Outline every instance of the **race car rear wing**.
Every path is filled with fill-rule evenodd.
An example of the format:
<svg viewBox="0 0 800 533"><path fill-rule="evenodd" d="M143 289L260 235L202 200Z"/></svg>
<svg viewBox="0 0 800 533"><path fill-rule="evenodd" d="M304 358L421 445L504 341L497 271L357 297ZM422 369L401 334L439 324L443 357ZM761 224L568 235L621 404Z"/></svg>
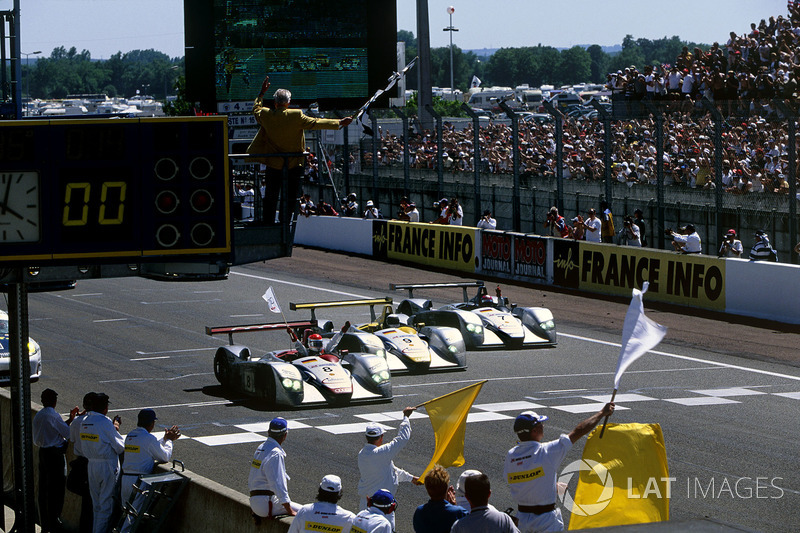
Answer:
<svg viewBox="0 0 800 533"><path fill-rule="evenodd" d="M390 284L390 290L407 290L408 292L409 298L414 298L413 291L417 289L444 288L462 288L464 301L465 302L470 301L466 289L475 287L480 288L484 287L484 281L475 281L473 282L452 282L438 283L416 284Z"/></svg>
<svg viewBox="0 0 800 533"><path fill-rule="evenodd" d="M376 320L374 305L392 305L392 297L383 297L383 298L350 300L344 301L315 302L303 303L296 303L290 302L290 309L293 310L311 309L311 320L316 321L315 309L325 308L369 305L371 318L372 323Z"/></svg>
<svg viewBox="0 0 800 533"><path fill-rule="evenodd" d="M309 321L299 321L258 324L229 326L215 327L210 327L206 326L206 334L210 336L222 334L228 334L229 344L233 345L233 333L280 330L285 330L288 326L296 331L302 332L306 328L313 328L317 326L317 320L311 320Z"/></svg>

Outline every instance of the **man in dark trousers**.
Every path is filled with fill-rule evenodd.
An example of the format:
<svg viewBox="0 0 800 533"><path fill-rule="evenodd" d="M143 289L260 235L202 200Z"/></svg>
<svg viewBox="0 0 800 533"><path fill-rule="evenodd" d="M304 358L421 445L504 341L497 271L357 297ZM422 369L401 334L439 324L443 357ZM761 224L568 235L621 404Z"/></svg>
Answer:
<svg viewBox="0 0 800 533"><path fill-rule="evenodd" d="M262 98L271 84L267 75L256 99L253 111L260 128L247 150L249 154L302 153L306 147L304 130L335 129L348 126L352 121L352 117L346 117L338 120L308 117L298 109L289 109L291 98L291 92L285 89L278 89L274 94L274 108L269 108L263 105ZM284 157L253 157L252 161L260 162L266 166L266 179L264 205L265 221L273 222L282 181L284 161ZM304 172L304 157L288 157L288 205L293 205L297 196L300 181ZM282 214L281 222L287 222L287 214Z"/></svg>
<svg viewBox="0 0 800 533"><path fill-rule="evenodd" d="M41 394L41 400L44 408L35 415L32 424L33 443L39 447L39 487L38 500L42 531L47 532L61 531L60 516L64 504L66 460L65 456L70 430L69 426L73 421L79 410L77 406L72 409L66 423L55 410L58 395L53 389L47 388Z"/></svg>

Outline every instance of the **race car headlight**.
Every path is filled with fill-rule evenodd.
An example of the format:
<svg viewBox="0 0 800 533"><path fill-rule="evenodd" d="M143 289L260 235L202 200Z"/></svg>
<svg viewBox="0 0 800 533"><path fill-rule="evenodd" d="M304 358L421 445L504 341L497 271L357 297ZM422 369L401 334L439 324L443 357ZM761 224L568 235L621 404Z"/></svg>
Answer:
<svg viewBox="0 0 800 533"><path fill-rule="evenodd" d="M38 344L33 342L29 342L28 344L29 356L33 356L37 354L39 350L40 349Z"/></svg>
<svg viewBox="0 0 800 533"><path fill-rule="evenodd" d="M386 358L386 351L383 349L379 349L376 351L376 355Z"/></svg>
<svg viewBox="0 0 800 533"><path fill-rule="evenodd" d="M474 324L467 324L466 327L467 331L474 333L476 328Z"/></svg>
<svg viewBox="0 0 800 533"><path fill-rule="evenodd" d="M389 380L390 376L390 374L388 370L384 370L382 371L372 375L372 380L379 384Z"/></svg>
<svg viewBox="0 0 800 533"><path fill-rule="evenodd" d="M301 381L288 378L284 378L281 383L282 383L283 387L289 390L299 391L302 386Z"/></svg>
<svg viewBox="0 0 800 533"><path fill-rule="evenodd" d="M458 348L456 346L452 345L450 345L449 347L448 345L448 350L452 353L456 353L458 352Z"/></svg>
<svg viewBox="0 0 800 533"><path fill-rule="evenodd" d="M553 320L547 320L547 321L540 323L540 327L545 331L550 330L555 328L555 325Z"/></svg>

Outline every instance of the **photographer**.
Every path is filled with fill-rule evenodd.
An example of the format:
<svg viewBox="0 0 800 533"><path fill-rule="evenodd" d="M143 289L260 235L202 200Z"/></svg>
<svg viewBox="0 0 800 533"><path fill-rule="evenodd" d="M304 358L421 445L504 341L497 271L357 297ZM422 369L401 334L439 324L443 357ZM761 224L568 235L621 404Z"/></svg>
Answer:
<svg viewBox="0 0 800 533"><path fill-rule="evenodd" d="M488 229L492 230L496 229L497 224L496 219L492 218L492 214L490 210L486 209L483 213L483 217L477 222L477 227L481 229Z"/></svg>
<svg viewBox="0 0 800 533"><path fill-rule="evenodd" d="M563 238L568 238L570 232L565 220L564 217L559 215L558 210L554 205L549 211L544 226L546 228L550 228L550 236L559 236Z"/></svg>
<svg viewBox="0 0 800 533"><path fill-rule="evenodd" d="M621 244L631 246L642 247L639 227L634 222L632 217L628 215L624 217L623 228L620 230Z"/></svg>
<svg viewBox="0 0 800 533"><path fill-rule="evenodd" d="M702 246L700 237L692 224L689 224L682 228L680 233L676 233L670 229L665 230L665 234L673 239L673 245L675 250L681 253L687 254L702 253Z"/></svg>
<svg viewBox="0 0 800 533"><path fill-rule="evenodd" d="M458 199L454 197L450 201L447 209L447 213L449 217L449 224L452 225L461 226L463 222L463 210L459 204Z"/></svg>
<svg viewBox="0 0 800 533"><path fill-rule="evenodd" d="M736 238L736 231L733 229L729 229L726 233L720 247L718 254L719 257L741 257L743 250L742 242Z"/></svg>

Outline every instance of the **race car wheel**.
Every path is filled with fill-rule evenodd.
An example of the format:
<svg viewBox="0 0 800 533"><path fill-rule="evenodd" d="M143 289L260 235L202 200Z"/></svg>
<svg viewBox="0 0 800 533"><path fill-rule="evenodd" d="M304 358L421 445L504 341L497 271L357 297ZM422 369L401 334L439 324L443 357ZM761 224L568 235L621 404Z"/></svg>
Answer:
<svg viewBox="0 0 800 533"><path fill-rule="evenodd" d="M217 379L223 387L229 387L231 384L232 374L229 362L224 352L218 352L215 357L214 362L214 372Z"/></svg>

